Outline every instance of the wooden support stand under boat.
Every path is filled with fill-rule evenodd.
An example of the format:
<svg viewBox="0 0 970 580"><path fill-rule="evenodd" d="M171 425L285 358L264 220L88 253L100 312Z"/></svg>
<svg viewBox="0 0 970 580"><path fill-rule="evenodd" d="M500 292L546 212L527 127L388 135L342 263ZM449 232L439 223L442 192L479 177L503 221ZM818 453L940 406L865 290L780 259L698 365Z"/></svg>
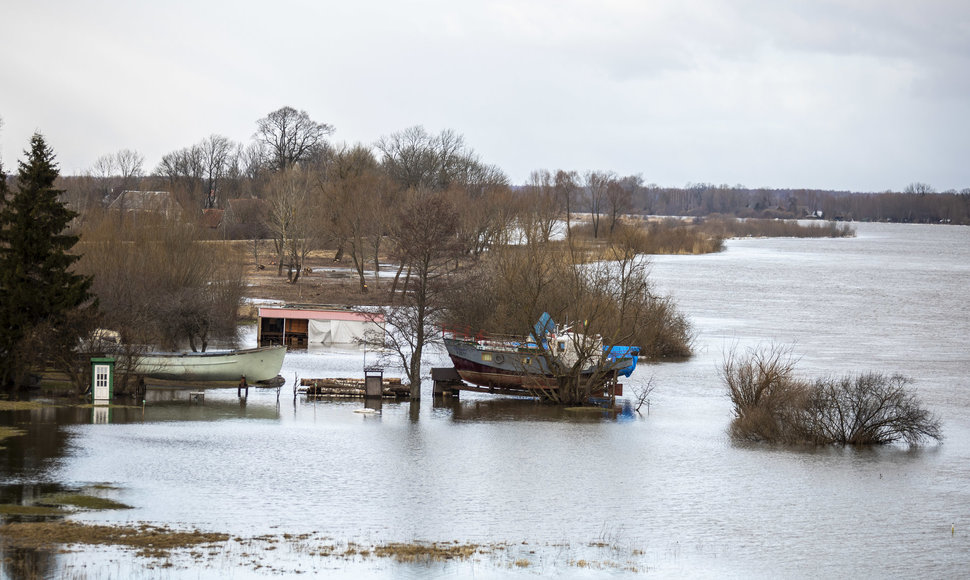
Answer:
<svg viewBox="0 0 970 580"><path fill-rule="evenodd" d="M475 385L462 381L456 370L450 367L432 369L432 377L434 381L434 395L439 396L458 396L458 391L465 391L508 396L521 396L545 399L555 399L554 394L558 387L554 386L534 385L530 387L526 386L492 385L486 386ZM595 399L615 398L623 395L623 385L613 378L605 382L603 387L591 393L590 398ZM440 371L440 379L435 379L435 371Z"/></svg>
<svg viewBox="0 0 970 580"><path fill-rule="evenodd" d="M452 397L457 398L464 384L455 368L451 367L440 367L431 369L431 375L433 383L433 397Z"/></svg>

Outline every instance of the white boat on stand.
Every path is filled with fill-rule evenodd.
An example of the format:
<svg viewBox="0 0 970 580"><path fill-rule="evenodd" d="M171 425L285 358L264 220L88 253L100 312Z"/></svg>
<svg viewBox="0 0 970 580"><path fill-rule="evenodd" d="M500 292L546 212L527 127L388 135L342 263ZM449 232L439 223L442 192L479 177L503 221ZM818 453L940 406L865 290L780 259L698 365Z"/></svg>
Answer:
<svg viewBox="0 0 970 580"><path fill-rule="evenodd" d="M286 349L283 345L240 350L197 353L148 353L139 357L136 366L136 372L148 378L173 381L199 382L220 381L237 381L244 376L249 384L274 379L279 375Z"/></svg>

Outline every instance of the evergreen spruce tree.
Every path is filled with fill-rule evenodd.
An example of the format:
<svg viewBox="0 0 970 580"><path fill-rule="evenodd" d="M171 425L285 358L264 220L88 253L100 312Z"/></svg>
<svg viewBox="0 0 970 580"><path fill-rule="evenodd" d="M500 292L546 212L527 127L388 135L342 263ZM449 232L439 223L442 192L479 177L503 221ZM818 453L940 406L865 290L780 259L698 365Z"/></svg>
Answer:
<svg viewBox="0 0 970 580"><path fill-rule="evenodd" d="M55 188L54 183L59 174L52 149L48 147L42 135L34 133L25 160L20 161L16 190L12 195L7 189L5 175L0 186L0 279L0 390L11 390L22 384L30 370L44 364L48 350L37 346L70 348L77 343L78 332L69 321L84 306L91 303L90 287L92 279L71 272L71 266L80 257L68 253L79 238L66 232L69 222L77 215L58 199L62 191Z"/></svg>

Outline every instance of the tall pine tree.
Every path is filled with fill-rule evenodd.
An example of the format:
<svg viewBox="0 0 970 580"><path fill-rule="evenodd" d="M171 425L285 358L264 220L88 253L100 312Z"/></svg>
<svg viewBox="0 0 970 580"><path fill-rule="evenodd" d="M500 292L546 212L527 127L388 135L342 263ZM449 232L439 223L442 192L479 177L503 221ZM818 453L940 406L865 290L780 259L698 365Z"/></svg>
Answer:
<svg viewBox="0 0 970 580"><path fill-rule="evenodd" d="M74 314L92 299L89 290L92 279L71 272L71 267L80 257L68 253L79 238L66 232L69 222L77 215L58 199L62 191L53 186L59 174L52 149L48 147L42 135L34 133L25 160L20 161L16 190L12 195L7 189L5 175L0 190L0 295L0 390L11 390L23 384L29 371L44 364L48 349L37 346L70 348L76 344L79 333L69 322Z"/></svg>

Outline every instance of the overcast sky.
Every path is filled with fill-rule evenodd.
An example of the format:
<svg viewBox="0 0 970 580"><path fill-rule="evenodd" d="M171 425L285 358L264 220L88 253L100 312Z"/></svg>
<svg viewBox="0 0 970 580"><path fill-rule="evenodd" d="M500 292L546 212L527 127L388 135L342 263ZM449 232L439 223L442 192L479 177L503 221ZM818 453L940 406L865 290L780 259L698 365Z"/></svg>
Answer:
<svg viewBox="0 0 970 580"><path fill-rule="evenodd" d="M669 187L701 182L759 187L803 187L865 191L899 190L917 180L940 190L970 188L970 3L965 0L593 0L489 1L422 0L262 1L7 0L0 21L0 156L8 172L14 171L33 131L42 132L56 152L63 174L85 173L99 156L127 148L144 154L147 172L167 153L216 134L249 143L259 118L287 104L335 127L333 142L373 144L379 137L418 124L433 132L453 128L484 161L504 169L514 183L523 183L534 169L611 170Z"/></svg>

